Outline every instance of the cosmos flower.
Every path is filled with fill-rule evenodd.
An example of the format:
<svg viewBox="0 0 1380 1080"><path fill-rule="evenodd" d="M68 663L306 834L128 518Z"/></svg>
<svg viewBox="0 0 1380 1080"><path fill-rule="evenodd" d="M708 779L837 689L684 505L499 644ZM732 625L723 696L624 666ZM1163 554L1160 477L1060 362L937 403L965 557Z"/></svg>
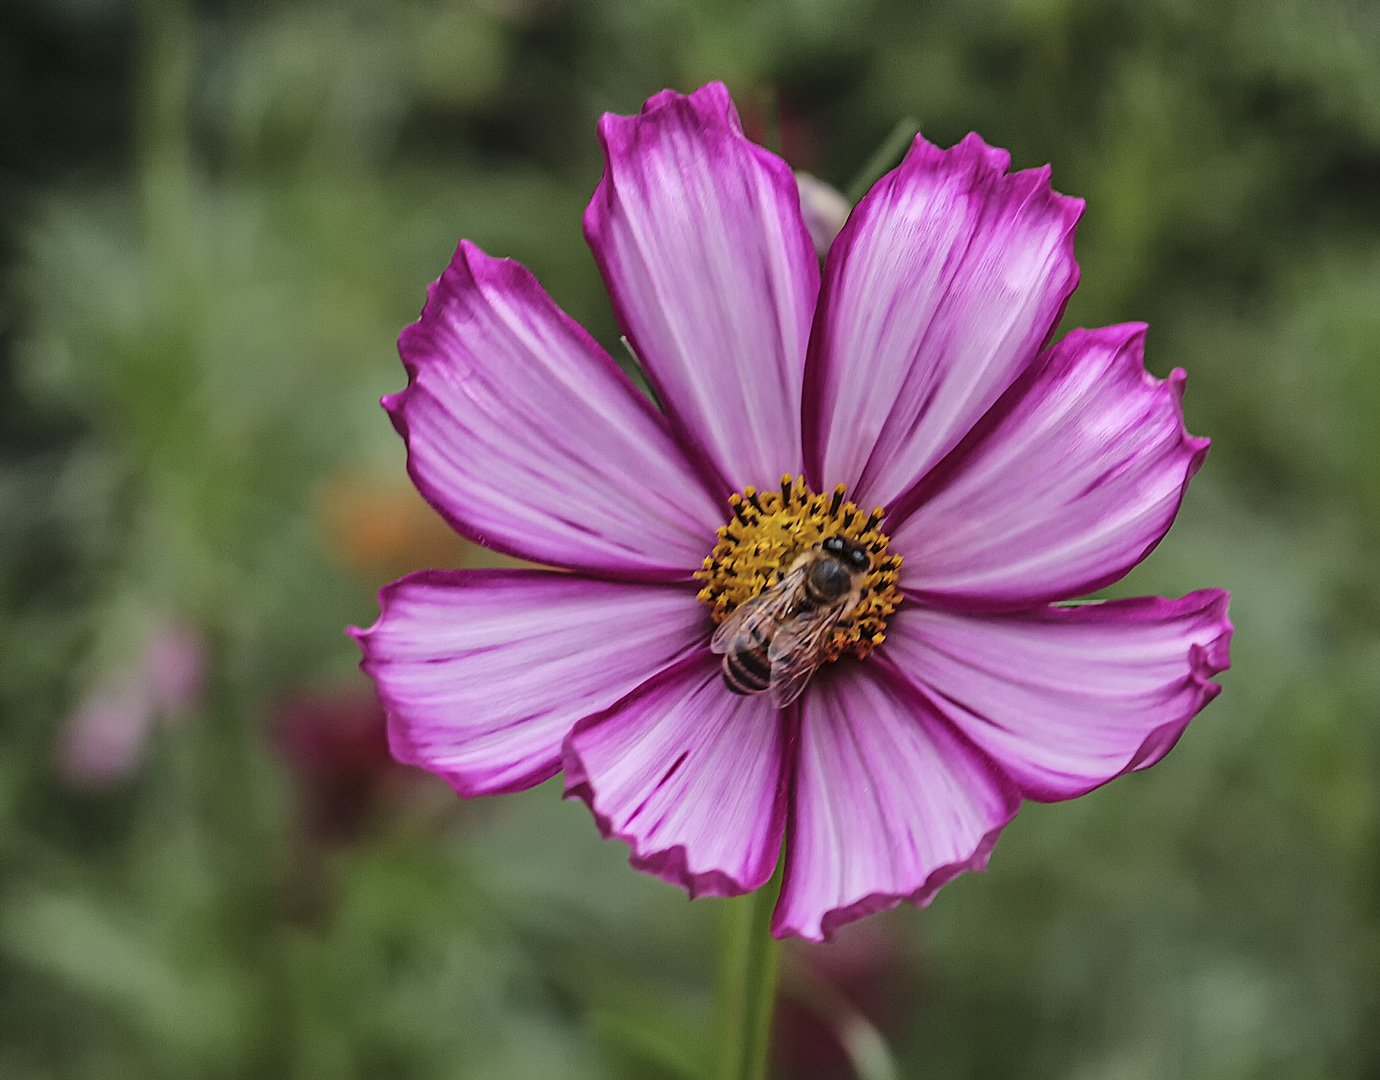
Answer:
<svg viewBox="0 0 1380 1080"><path fill-rule="evenodd" d="M785 846L784 878L772 932L819 939L850 920L905 900L922 905L959 872L980 868L1023 799L1066 800L1161 759L1217 688L1231 633L1225 592L1059 606L1119 579L1163 537L1208 446L1183 429L1180 372L1161 382L1144 371L1142 324L1077 331L1046 345L1077 279L1072 236L1083 203L1052 192L1047 168L1008 174L1009 156L972 135L947 151L920 139L855 208L820 270L788 166L744 137L727 90L713 83L688 96L660 93L637 116L601 118L606 167L584 221L619 322L662 407L656 409L585 330L560 311L525 268L463 243L399 345L410 383L383 402L408 447L408 470L422 494L458 531L484 545L558 570L422 571L385 588L377 624L356 634L386 710L394 755L445 777L464 797L520 790L564 771L567 794L586 801L603 833L630 844L632 864L698 894L741 894L767 882ZM744 605L770 609L757 649L710 640ZM793 702L771 684L805 652L806 684ZM829 557L842 565L816 579L808 569Z"/></svg>
<svg viewBox="0 0 1380 1080"><path fill-rule="evenodd" d="M172 728L184 722L201 697L206 681L207 654L205 638L192 625L173 617L156 617L132 654L122 663L103 671L88 688L62 726L55 757L56 771L71 787L93 791L108 789L130 779L142 765L157 727Z"/></svg>

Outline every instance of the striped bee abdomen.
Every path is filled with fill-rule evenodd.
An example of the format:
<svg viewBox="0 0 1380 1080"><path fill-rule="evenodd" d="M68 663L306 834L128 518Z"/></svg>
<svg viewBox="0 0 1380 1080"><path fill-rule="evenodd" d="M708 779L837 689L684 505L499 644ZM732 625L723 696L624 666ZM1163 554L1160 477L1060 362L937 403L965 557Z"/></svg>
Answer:
<svg viewBox="0 0 1380 1080"><path fill-rule="evenodd" d="M771 663L768 657L769 640L764 637L760 628L754 626L739 647L734 648L725 654L722 663L724 681L728 689L734 693L744 695L759 694L769 687L771 675Z"/></svg>

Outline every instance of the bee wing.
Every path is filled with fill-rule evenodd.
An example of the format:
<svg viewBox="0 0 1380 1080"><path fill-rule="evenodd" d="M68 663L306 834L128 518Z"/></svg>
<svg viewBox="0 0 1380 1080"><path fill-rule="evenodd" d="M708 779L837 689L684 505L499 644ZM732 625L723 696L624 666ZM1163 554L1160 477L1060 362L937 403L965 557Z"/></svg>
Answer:
<svg viewBox="0 0 1380 1080"><path fill-rule="evenodd" d="M758 636L762 641L770 641L775 634L781 608L789 605L805 575L805 570L801 568L789 573L778 583L738 607L716 629L710 641L711 652L718 654L728 653L736 640L758 628L761 632Z"/></svg>
<svg viewBox="0 0 1380 1080"><path fill-rule="evenodd" d="M820 663L825 640L844 611L842 604L807 617L800 618L786 624L779 629L768 651L768 656L772 663L769 691L772 702L778 708L784 708L800 696Z"/></svg>

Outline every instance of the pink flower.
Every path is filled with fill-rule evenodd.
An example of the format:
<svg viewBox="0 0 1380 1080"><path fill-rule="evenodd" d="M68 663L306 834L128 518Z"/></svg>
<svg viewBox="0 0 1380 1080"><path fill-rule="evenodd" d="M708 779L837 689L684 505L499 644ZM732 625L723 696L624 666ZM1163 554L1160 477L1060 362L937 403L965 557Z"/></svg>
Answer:
<svg viewBox="0 0 1380 1080"><path fill-rule="evenodd" d="M1159 760L1218 688L1209 678L1229 665L1225 592L1052 607L1119 579L1163 537L1208 446L1183 430L1180 371L1162 383L1142 368L1143 325L1077 331L1045 347L1078 277L1071 239L1083 203L1053 193L1047 168L1007 174L1009 156L972 136L945 152L920 139L853 211L820 273L789 167L745 138L726 89L714 83L687 97L665 91L634 117L604 115L599 128L608 163L584 222L619 321L664 407L658 412L589 335L559 310L525 268L464 243L399 343L410 384L383 402L408 446L408 470L423 495L460 533L497 550L562 569L419 572L384 589L378 623L357 636L387 712L393 754L445 777L463 796L518 791L565 770L567 793L587 801L603 833L628 842L633 865L699 894L741 894L765 883L788 845L774 933L820 939L848 921L905 900L922 905L959 872L980 868L1023 798L1061 801ZM821 665L798 701L778 709L771 693L733 694L709 640L713 628L836 535L869 554L865 579L812 648ZM778 612L778 629L806 617Z"/></svg>
<svg viewBox="0 0 1380 1080"><path fill-rule="evenodd" d="M271 725L276 743L291 772L312 848L317 848L322 840L349 840L363 833L377 812L405 790L409 779L417 774L398 765L389 755L384 718L374 697L361 687L353 686L348 689L299 690L277 704Z"/></svg>
<svg viewBox="0 0 1380 1080"><path fill-rule="evenodd" d="M181 722L200 700L206 677L206 643L199 632L185 623L170 619L157 619L133 656L97 677L64 722L57 748L55 766L68 785L93 791L110 788L132 777L144 760L151 737L160 721L169 728Z"/></svg>

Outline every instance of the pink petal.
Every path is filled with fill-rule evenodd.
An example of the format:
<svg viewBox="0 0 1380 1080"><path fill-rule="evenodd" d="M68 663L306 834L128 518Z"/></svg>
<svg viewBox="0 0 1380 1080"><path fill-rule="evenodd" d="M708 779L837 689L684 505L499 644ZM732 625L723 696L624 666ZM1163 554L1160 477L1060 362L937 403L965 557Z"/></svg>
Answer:
<svg viewBox="0 0 1380 1080"><path fill-rule="evenodd" d="M721 505L701 485L658 414L590 336L556 307L529 272L515 262L491 258L464 241L443 276L432 287L420 320L404 330L398 345L410 378L408 388L382 400L408 445L408 468L419 490L461 533L486 546L531 560L613 576L652 580L684 578L700 564L724 515Z"/></svg>
<svg viewBox="0 0 1380 1080"><path fill-rule="evenodd" d="M649 100L639 116L603 115L599 127L608 165L585 216L585 231L609 288L617 316L674 423L726 490L769 485L801 467L800 392L806 346L818 288L818 263L802 219L795 179L784 162L746 139L726 88L713 82L687 97L667 91Z"/></svg>
<svg viewBox="0 0 1380 1080"><path fill-rule="evenodd" d="M915 512L893 528L893 542L904 555L902 584L915 595L940 606L991 609L1024 607L1086 594L1120 578L1158 543L1173 522L1188 482L1205 457L1209 440L1190 437L1184 427L1181 403L1184 373L1177 369L1166 382L1152 377L1143 367L1144 325L1137 324L1069 333L994 414L974 431L972 450L961 449L932 476Z"/></svg>
<svg viewBox="0 0 1380 1080"><path fill-rule="evenodd" d="M818 491L845 482L859 503L890 505L953 447L1034 358L1057 322L1078 275L1072 249L1073 230L1084 204L1051 191L1048 167L1006 175L1010 157L972 134L950 150L941 151L918 136L903 163L879 181L857 206L829 253L807 371L804 408L810 475Z"/></svg>
<svg viewBox="0 0 1380 1080"><path fill-rule="evenodd" d="M846 197L828 183L807 172L797 171L795 176L800 198L802 216L818 257L825 258L832 244L851 213L852 207Z"/></svg>
<svg viewBox="0 0 1380 1080"><path fill-rule="evenodd" d="M130 778L145 759L155 724L157 707L151 699L147 682L132 671L127 670L110 674L96 682L64 722L57 750L56 764L59 774L73 787L93 790L106 789Z"/></svg>
<svg viewBox="0 0 1380 1080"><path fill-rule="evenodd" d="M703 641L708 627L703 609L689 589L590 580L549 571L425 571L395 582L380 593L382 613L373 628L354 632L364 654L362 667L375 681L388 717L390 742L395 758L442 775L464 796L522 790L559 771L562 743L576 722L608 707Z"/></svg>
<svg viewBox="0 0 1380 1080"><path fill-rule="evenodd" d="M985 757L954 732L923 698L888 671L884 661L871 660L864 666L851 665L819 673L804 700L785 882L772 925L776 936L797 935L816 940L830 936L840 925L906 900L923 906L947 882L964 871L984 868L998 833L1014 816L1020 800L1007 779Z"/></svg>
<svg viewBox="0 0 1380 1080"><path fill-rule="evenodd" d="M625 841L632 847L631 864L699 895L735 895L765 884L775 868L782 838L786 799L785 746L793 712L776 710L762 697L740 697L729 692L723 683L719 660L705 649L650 682L602 716L579 724L566 745L567 794L587 802L604 834Z"/></svg>
<svg viewBox="0 0 1380 1080"><path fill-rule="evenodd" d="M886 655L944 714L1015 779L1027 797L1047 801L1076 797L1125 772L1150 767L1170 750L1192 717L1220 691L1209 678L1229 667L1230 624L1225 591L1204 589L1179 599L1141 598L997 615L967 615L908 605L895 616L885 647Z"/></svg>

